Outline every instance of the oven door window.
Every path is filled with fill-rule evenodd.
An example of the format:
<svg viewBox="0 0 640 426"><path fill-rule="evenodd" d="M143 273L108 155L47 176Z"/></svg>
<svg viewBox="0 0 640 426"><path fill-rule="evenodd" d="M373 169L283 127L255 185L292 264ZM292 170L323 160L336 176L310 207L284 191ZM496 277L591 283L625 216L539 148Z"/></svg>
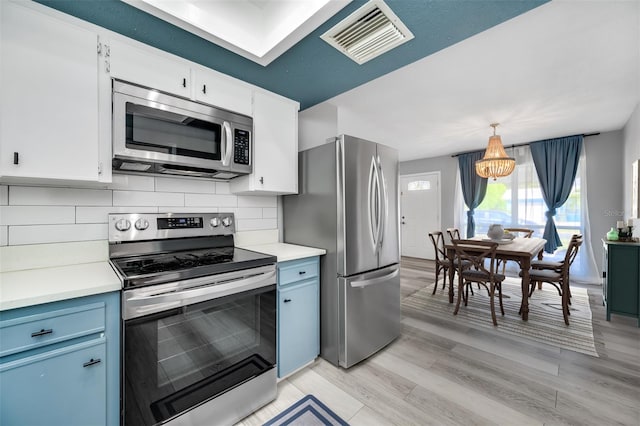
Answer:
<svg viewBox="0 0 640 426"><path fill-rule="evenodd" d="M276 355L276 296L275 285L171 310L124 322L124 425L149 425L162 422L202 403L274 367Z"/></svg>
<svg viewBox="0 0 640 426"><path fill-rule="evenodd" d="M126 107L126 148L188 157L192 157L213 160L221 160L221 138L222 126L219 124L159 109L127 102Z"/></svg>

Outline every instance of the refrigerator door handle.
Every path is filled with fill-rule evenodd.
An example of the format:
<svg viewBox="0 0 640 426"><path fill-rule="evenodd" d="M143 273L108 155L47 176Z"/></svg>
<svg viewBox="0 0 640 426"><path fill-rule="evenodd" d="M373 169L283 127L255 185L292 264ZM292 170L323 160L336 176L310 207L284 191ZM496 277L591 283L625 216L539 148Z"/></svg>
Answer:
<svg viewBox="0 0 640 426"><path fill-rule="evenodd" d="M379 198L377 185L379 184L378 172L376 164L375 157L372 157L369 174L368 187L368 208L369 230L373 248L376 253L378 249L379 227L378 212L378 208Z"/></svg>
<svg viewBox="0 0 640 426"><path fill-rule="evenodd" d="M350 285L355 288L363 288L385 282L397 276L399 272L399 269L395 269L394 271L388 274L381 277L374 278L366 280L352 281Z"/></svg>
<svg viewBox="0 0 640 426"><path fill-rule="evenodd" d="M378 243L379 247L382 247L386 230L388 223L388 195L386 187L386 183L381 162L379 155L378 157L377 166L379 170L379 186L381 195L380 224L380 231L378 239Z"/></svg>

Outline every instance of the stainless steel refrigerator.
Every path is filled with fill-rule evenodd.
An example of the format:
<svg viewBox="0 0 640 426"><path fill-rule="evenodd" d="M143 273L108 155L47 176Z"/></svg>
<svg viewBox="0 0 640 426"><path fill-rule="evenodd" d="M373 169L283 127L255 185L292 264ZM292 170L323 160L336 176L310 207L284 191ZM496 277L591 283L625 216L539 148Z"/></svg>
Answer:
<svg viewBox="0 0 640 426"><path fill-rule="evenodd" d="M342 134L324 144L299 153L299 195L283 196L284 242L323 248L328 252L321 257L320 314L321 356L334 364L347 368L365 359L395 339L400 334L400 302L398 198L398 155L395 149L376 143Z"/></svg>

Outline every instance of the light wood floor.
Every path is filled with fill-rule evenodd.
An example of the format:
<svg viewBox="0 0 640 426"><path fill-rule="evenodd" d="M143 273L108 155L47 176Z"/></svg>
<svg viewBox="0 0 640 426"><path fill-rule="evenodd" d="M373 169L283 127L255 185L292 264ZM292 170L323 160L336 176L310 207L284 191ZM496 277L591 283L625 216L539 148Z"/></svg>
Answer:
<svg viewBox="0 0 640 426"><path fill-rule="evenodd" d="M242 425L262 424L307 394L313 394L351 425L468 425L472 424L533 425L640 425L640 331L634 319L612 315L612 322L606 322L600 287L590 285L588 289L592 309L594 334L600 359L511 336L501 335L498 331L472 329L456 323L455 316L434 320L426 315L410 316L404 311L402 335L378 354L348 370L338 368L319 358L310 366L279 382L277 400L242 421ZM433 262L403 257L401 275L403 298L434 282Z"/></svg>

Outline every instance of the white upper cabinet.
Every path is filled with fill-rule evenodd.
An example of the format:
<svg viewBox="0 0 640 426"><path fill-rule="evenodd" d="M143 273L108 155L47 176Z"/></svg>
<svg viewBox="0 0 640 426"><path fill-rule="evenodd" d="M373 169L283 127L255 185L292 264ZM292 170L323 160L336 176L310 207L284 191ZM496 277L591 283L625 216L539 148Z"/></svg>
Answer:
<svg viewBox="0 0 640 426"><path fill-rule="evenodd" d="M298 166L298 131L297 124L299 104L286 98L267 92L256 90L253 96L254 141L253 170L252 174L235 178L230 183L231 192L257 195L262 194L268 195L295 194L298 190L297 172Z"/></svg>
<svg viewBox="0 0 640 426"><path fill-rule="evenodd" d="M189 65L186 61L182 61L171 58L167 55L153 52L151 48L145 48L139 47L113 39L109 42L110 68L111 77L148 87L187 98L191 97L191 70Z"/></svg>
<svg viewBox="0 0 640 426"><path fill-rule="evenodd" d="M234 112L249 116L252 116L252 87L248 84L212 70L201 68L193 69L194 83L194 99L198 101Z"/></svg>
<svg viewBox="0 0 640 426"><path fill-rule="evenodd" d="M55 15L43 13L41 5L25 6L7 1L0 1L0 94L0 177L5 181L20 179L52 179L82 181L107 181L111 180L110 159L100 157L111 154L99 146L101 139L98 107L99 101L98 34L60 19Z"/></svg>

